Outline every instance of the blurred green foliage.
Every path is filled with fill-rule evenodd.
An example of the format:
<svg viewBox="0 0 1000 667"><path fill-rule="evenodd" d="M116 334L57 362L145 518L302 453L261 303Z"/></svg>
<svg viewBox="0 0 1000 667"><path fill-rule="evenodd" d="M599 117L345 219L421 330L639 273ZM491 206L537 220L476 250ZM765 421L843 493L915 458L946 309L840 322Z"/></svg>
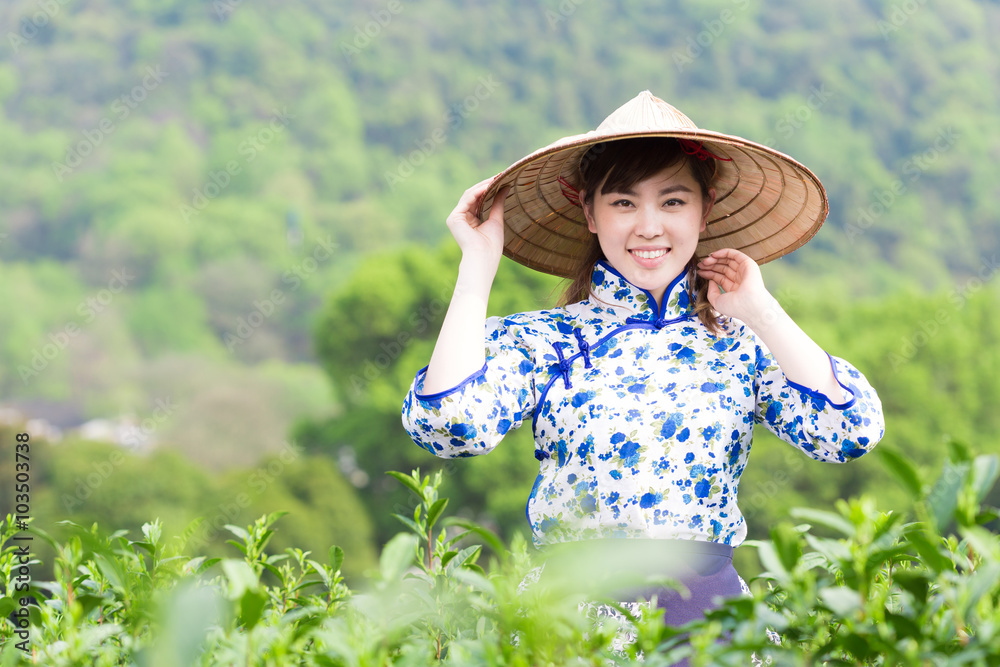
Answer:
<svg viewBox="0 0 1000 667"><path fill-rule="evenodd" d="M763 571L749 595L722 601L721 606L679 628L663 624L663 611L642 600L629 610L612 593L632 572L600 563L606 585L584 580L578 571L538 579L536 567L550 555L529 552L523 539L516 538L509 549L485 527L448 515L449 499L440 494L442 475L389 473L410 493L413 510L395 515L404 528L389 541L362 586L347 586L341 571L354 554L335 545L323 552L273 548L285 512L266 513L249 525L226 524L231 550L222 557L182 556L183 539L166 540L159 520L143 524L135 539L124 529L108 534L67 522L67 537L55 540L44 529L19 530L10 516L0 525L0 572L5 582L24 581L25 587L0 596L0 659L5 665L150 664L163 665L484 665L639 664L665 667L687 657L693 666L749 664L753 655L776 667L822 664L875 666L940 664L987 667L1000 660L1000 545L994 531L1000 512L983 502L1000 475L1000 458L953 445L941 472L923 474L902 457L891 458L887 467L912 503L913 512L878 512L870 495L838 501L836 511L801 507L792 513L798 524L783 522L771 528L769 540L754 543ZM18 574L40 564L31 554L24 557L14 538L27 536L49 543L55 553L53 578L42 580ZM595 603L613 606L621 616L595 615ZM487 571L479 562L487 544L493 552Z"/></svg>
<svg viewBox="0 0 1000 667"><path fill-rule="evenodd" d="M29 513L35 524L58 536L57 524L65 519L86 527L97 523L110 529L137 532L150 516L156 516L167 533L185 536L187 553L215 555L223 553L227 524L252 522L259 515L281 510L290 513L275 532L274 547L294 546L322 553L335 543L351 551L352 558L344 573L356 578L375 562L376 547L368 514L356 491L329 459L307 455L292 443L286 443L278 453L261 459L253 466L233 468L223 475L213 476L181 454L167 450L143 452L104 443L72 440L52 444L33 438L29 443ZM12 482L15 478L15 434L26 429L0 425L0 475ZM52 551L41 541L34 552L45 564L45 570L35 570L37 576L51 576ZM14 512L13 483L9 483L0 499L0 514Z"/></svg>
<svg viewBox="0 0 1000 667"><path fill-rule="evenodd" d="M371 514L378 543L392 535L391 512L410 503L381 473L417 465L446 472L443 488L461 512L508 536L523 527L523 507L536 468L527 431L515 432L488 459L437 462L409 443L398 422L399 403L415 371L427 362L458 262L443 221L464 189L557 137L594 128L612 109L646 88L680 108L701 126L745 136L792 155L810 167L829 188L831 215L814 241L764 270L769 287L825 349L858 365L880 392L889 418L886 442L867 459L843 468L813 464L761 432L742 483L741 501L756 538L796 504L827 506L847 494L878 487L880 509L907 506L875 462L893 448L921 468L940 464L948 436L989 446L998 440L995 258L999 250L996 110L1000 105L1000 6L988 0L957 0L946 7L892 0L848 0L836 3L752 2L466 2L439 0L393 5L372 0L348 3L151 0L14 1L0 4L5 46L0 53L0 302L0 400L55 404L83 418L129 414L147 418L158 400L172 400L177 408L155 427L155 440L192 463L191 480L208 471L237 477L280 451L291 424L319 475L332 475L334 461ZM490 304L493 315L542 308L554 302L555 282L504 262ZM148 485L163 494L163 521L176 521L220 500L193 484ZM70 440L49 474L68 485L106 454ZM123 509L107 502L108 516L93 517L117 527ZM184 462L164 452L161 468L179 471ZM300 513L327 502L315 494L301 501ZM130 527L150 513L138 498ZM295 491L281 482L270 491L283 500Z"/></svg>

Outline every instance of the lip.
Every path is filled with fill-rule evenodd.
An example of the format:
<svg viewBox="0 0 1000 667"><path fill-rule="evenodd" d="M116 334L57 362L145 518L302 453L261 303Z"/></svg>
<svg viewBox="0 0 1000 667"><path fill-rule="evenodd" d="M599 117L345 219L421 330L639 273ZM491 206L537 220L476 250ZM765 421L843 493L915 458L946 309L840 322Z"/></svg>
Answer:
<svg viewBox="0 0 1000 667"><path fill-rule="evenodd" d="M671 255L671 248L660 246L658 247L637 247L628 249L628 252L633 261L643 268L652 269L657 267L665 261ZM641 257L635 254L636 251L654 252L659 251L667 251L662 255L655 258L647 258Z"/></svg>

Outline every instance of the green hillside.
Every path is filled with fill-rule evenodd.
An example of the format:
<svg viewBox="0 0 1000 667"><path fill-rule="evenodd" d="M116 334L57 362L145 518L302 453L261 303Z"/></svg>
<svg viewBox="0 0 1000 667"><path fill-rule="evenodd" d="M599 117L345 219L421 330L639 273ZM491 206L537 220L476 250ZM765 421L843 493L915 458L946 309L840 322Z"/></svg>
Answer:
<svg viewBox="0 0 1000 667"><path fill-rule="evenodd" d="M68 424L131 414L156 444L213 473L248 468L295 434L309 451L335 460L371 509L383 510L400 501L383 482L384 470L436 466L409 442L398 423L398 405L413 373L426 362L439 315L418 316L422 329L379 371L364 374L420 309L447 296L457 259L443 220L463 189L561 136L591 129L621 103L647 88L684 111L699 125L767 143L805 162L829 188L831 216L810 245L764 269L769 285L817 340L870 374L891 416L886 442L925 466L939 462L947 436L976 442L989 451L997 441L996 269L1000 250L1000 186L993 176L1000 149L996 109L1000 108L1000 5L994 0L961 0L948 4L869 0L820 3L777 1L651 2L393 0L334 4L305 0L23 0L0 4L0 146L0 315L0 403ZM447 492L506 531L519 527L535 461L523 455L523 432L488 459L450 468ZM744 480L745 497L765 493L758 520L765 525L791 501L818 504L885 478L877 464L866 460L835 472L809 465L767 493L786 461L779 446L764 438ZM494 312L540 307L556 285L505 265L491 307ZM385 512L375 520L381 538L392 521ZM492 490L498 470L509 484Z"/></svg>

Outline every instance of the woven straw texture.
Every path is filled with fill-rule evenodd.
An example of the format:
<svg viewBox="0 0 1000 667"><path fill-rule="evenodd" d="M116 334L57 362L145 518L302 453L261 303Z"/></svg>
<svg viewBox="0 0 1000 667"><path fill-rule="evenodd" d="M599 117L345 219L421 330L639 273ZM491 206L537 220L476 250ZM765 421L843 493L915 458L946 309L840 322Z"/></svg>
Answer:
<svg viewBox="0 0 1000 667"><path fill-rule="evenodd" d="M742 138L701 129L676 108L644 91L611 114L594 132L566 137L521 159L495 177L486 192L480 208L481 220L487 216L494 197L503 186L514 184L505 201L505 255L529 268L568 278L580 256L588 250L591 235L580 207L565 198L559 177L575 184L580 160L592 145L605 140L655 136L672 137L700 141L713 154L732 161L717 160L716 201L696 252L701 257L724 247L740 249L760 264L776 259L802 246L818 231L828 212L827 196L821 183L810 170L785 154Z"/></svg>

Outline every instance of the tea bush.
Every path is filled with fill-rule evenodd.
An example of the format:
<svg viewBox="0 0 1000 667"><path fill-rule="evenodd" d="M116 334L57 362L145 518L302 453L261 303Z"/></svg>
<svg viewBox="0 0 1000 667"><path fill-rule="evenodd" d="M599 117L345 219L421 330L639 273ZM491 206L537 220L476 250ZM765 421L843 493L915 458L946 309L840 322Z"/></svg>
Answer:
<svg viewBox="0 0 1000 667"><path fill-rule="evenodd" d="M0 602L0 665L289 665L346 666L443 664L504 666L641 664L656 667L690 656L694 665L748 665L753 654L773 665L1000 665L1000 544L994 531L999 511L982 503L1000 475L1000 456L975 455L956 443L943 470L931 481L899 454L885 456L891 470L915 500L912 515L878 512L870 495L837 502L836 511L798 509L792 514L801 523L775 525L768 540L745 544L756 549L765 574L753 581L751 596L728 600L718 609L679 629L664 626L661 611L635 616L619 606L636 641L612 651L620 626L610 618L598 626L579 610L582 602L602 600L600 592L561 588L556 582L522 583L541 559L519 536L507 547L491 532L467 520L446 516L448 498L439 497L440 475L390 473L415 497L413 514L395 516L405 528L384 546L377 569L369 572L362 585L348 588L341 573L347 554L336 545L322 556L291 547L274 554L267 549L283 511L262 516L247 527L227 525L238 558L183 557L184 539L164 540L159 521L147 522L136 540L122 530L105 536L99 529L64 522L65 536L57 539L37 526L21 532L10 515L0 527L0 571L8 587ZM39 561L20 558L15 535L50 542L56 554L52 581L31 581L26 592L13 589L19 574ZM768 629L780 634L781 644L769 642Z"/></svg>

